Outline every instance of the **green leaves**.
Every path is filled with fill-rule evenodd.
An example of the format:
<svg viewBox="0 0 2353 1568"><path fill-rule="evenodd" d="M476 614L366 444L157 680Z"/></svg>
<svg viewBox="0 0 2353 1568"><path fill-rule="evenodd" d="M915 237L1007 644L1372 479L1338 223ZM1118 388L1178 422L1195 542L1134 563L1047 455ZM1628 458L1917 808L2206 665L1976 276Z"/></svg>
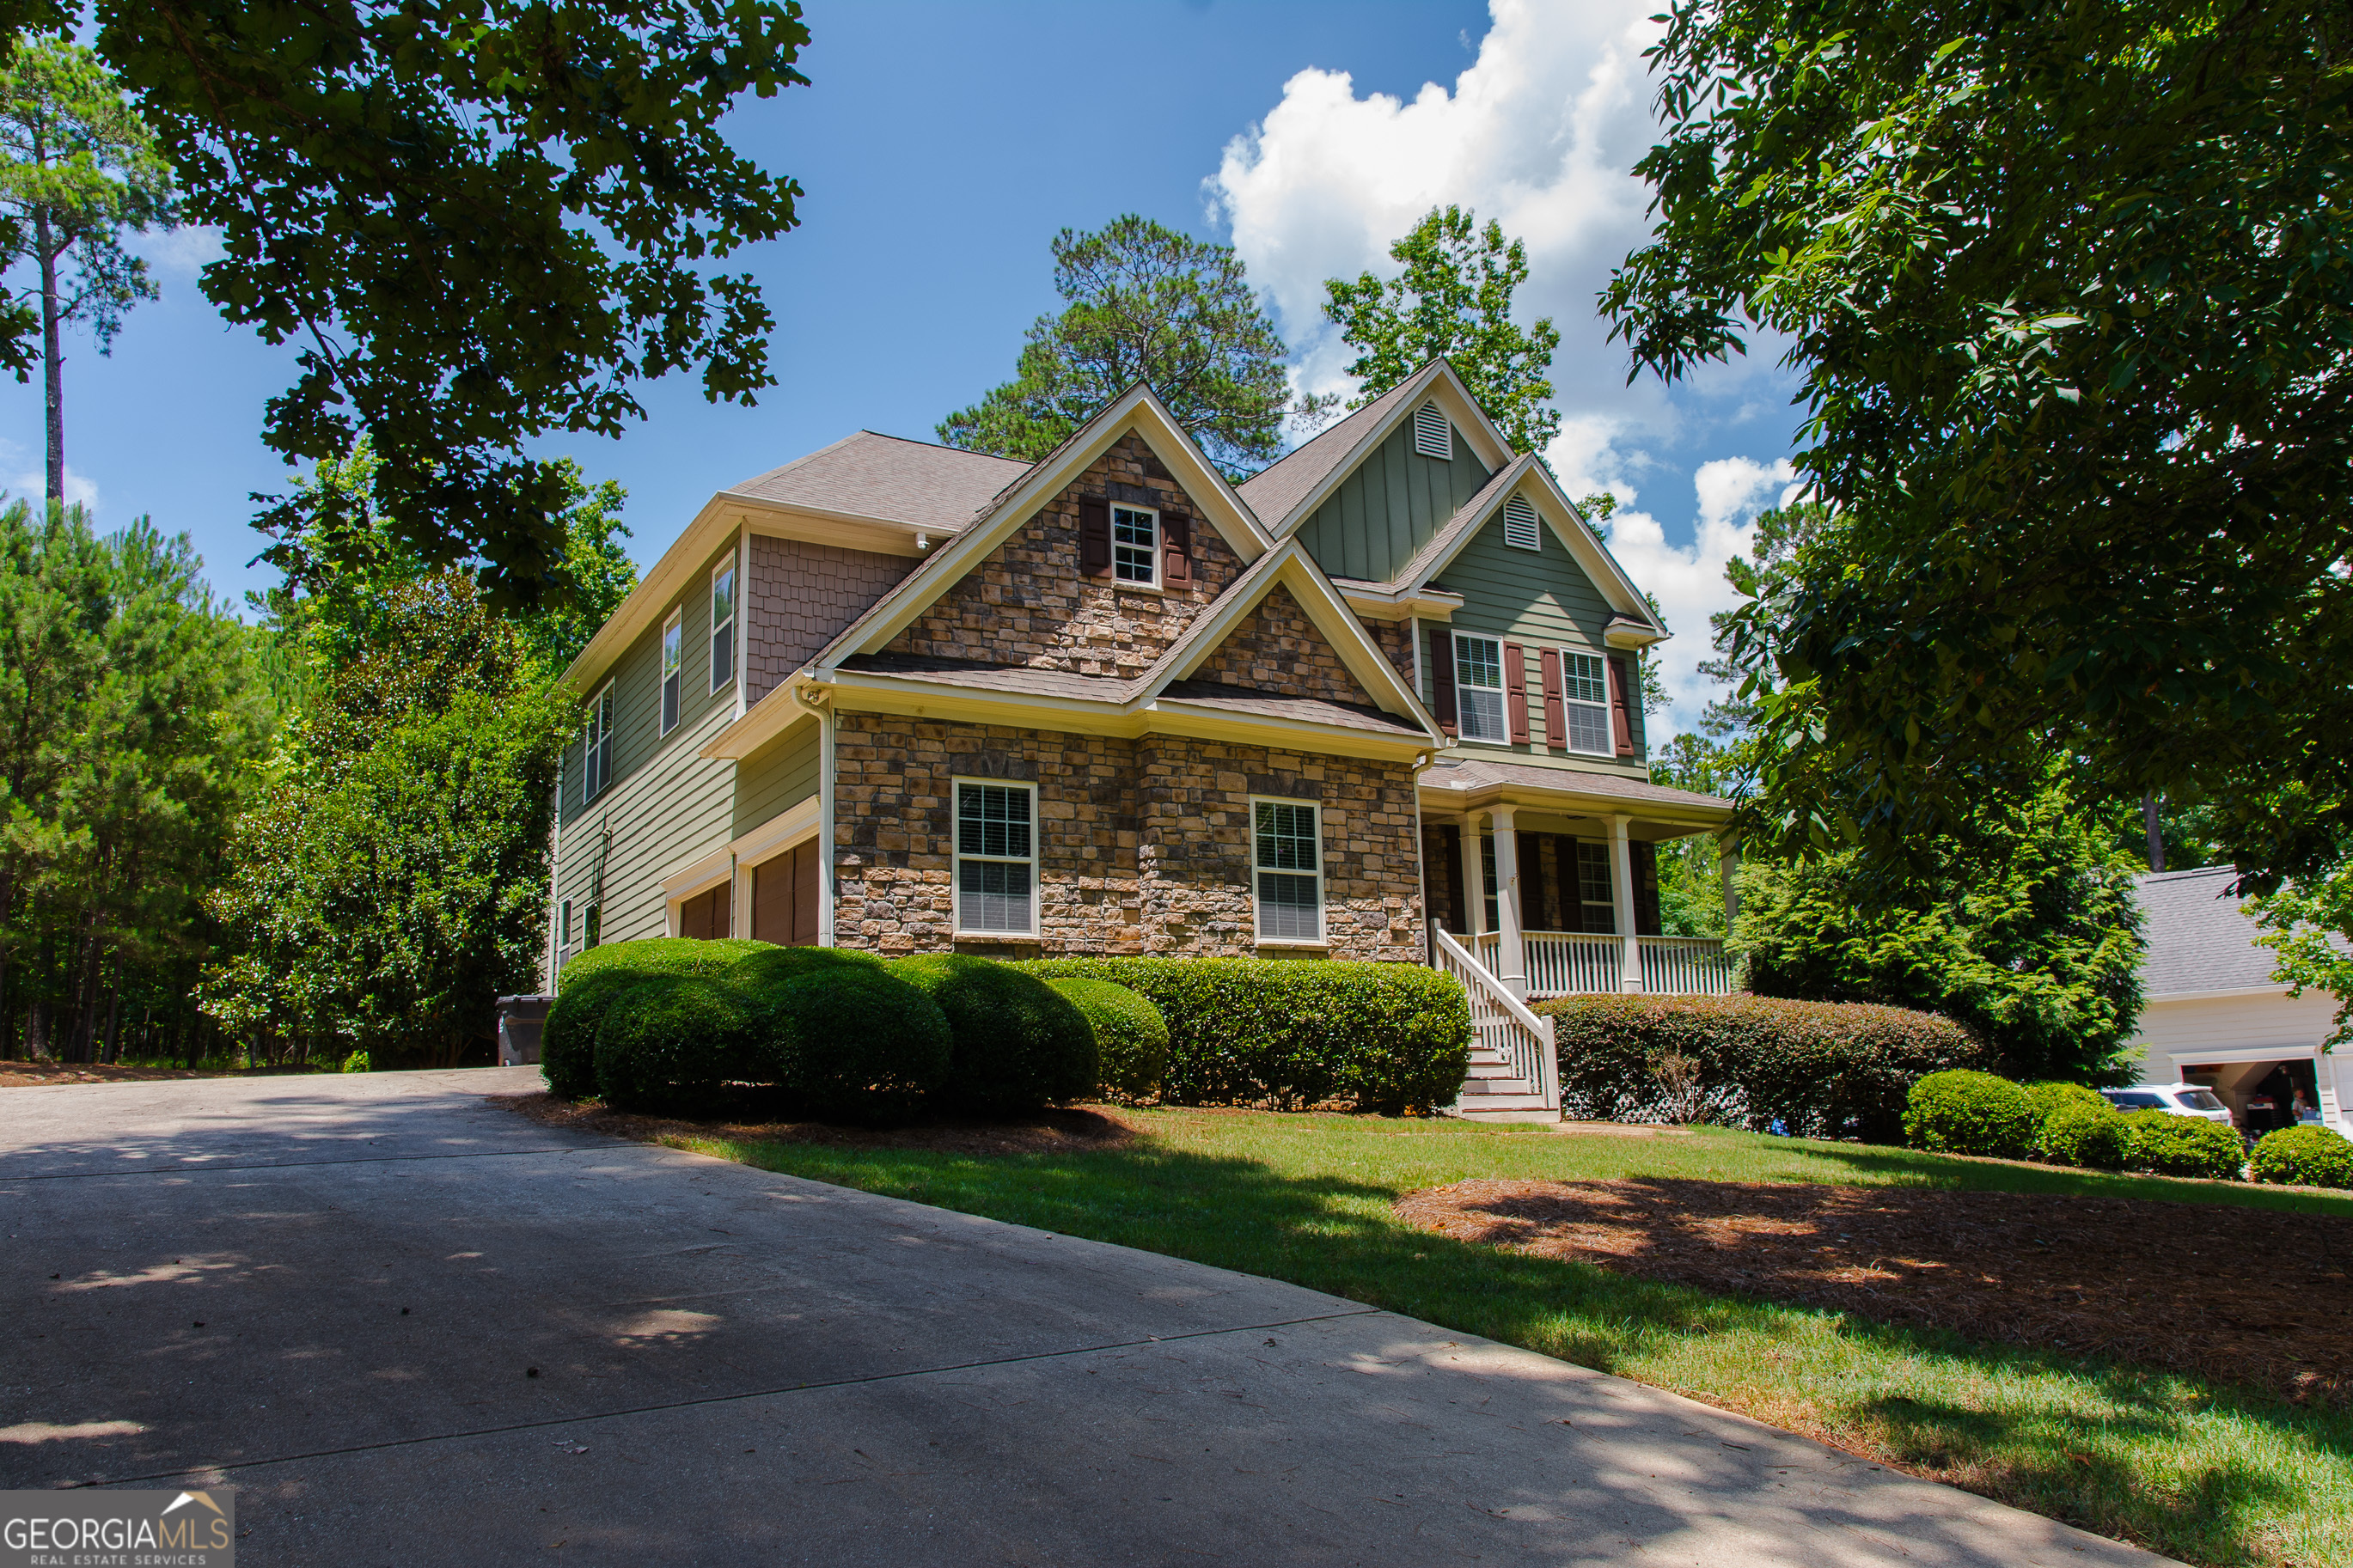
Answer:
<svg viewBox="0 0 2353 1568"><path fill-rule="evenodd" d="M1529 273L1523 242L1505 239L1498 222L1477 227L1473 213L1451 205L1432 211L1390 247L1390 257L1405 266L1402 274L1385 282L1367 271L1355 280L1328 279L1324 312L1361 356L1346 368L1364 384L1352 407L1362 406L1407 379L1432 358L1445 357L1517 451L1542 453L1559 430L1560 414L1543 405L1554 391L1546 376L1560 334L1548 318L1523 329L1510 319L1514 292Z"/></svg>

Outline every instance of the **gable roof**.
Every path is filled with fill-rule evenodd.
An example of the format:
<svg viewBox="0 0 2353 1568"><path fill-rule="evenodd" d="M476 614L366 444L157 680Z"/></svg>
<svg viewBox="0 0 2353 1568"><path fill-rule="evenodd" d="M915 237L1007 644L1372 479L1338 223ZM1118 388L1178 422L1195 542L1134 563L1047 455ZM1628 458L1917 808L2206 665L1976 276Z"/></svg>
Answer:
<svg viewBox="0 0 2353 1568"><path fill-rule="evenodd" d="M1543 464L1532 455L1520 455L1502 469L1432 536L1386 589L1402 595L1423 589L1461 553L1513 494L1532 486L1544 492L1546 502L1537 512L1612 608L1609 631L1623 632L1628 646L1642 646L1671 636L1662 618L1653 614L1641 593Z"/></svg>
<svg viewBox="0 0 2353 1568"><path fill-rule="evenodd" d="M1356 452L1366 432L1384 423L1388 411L1413 393L1419 377L1407 381L1335 423L1239 486L1240 495L1260 518L1271 526L1289 515L1299 501Z"/></svg>
<svg viewBox="0 0 2353 1568"><path fill-rule="evenodd" d="M861 430L818 451L728 488L726 494L838 515L873 518L951 532L961 528L1032 465L1010 459Z"/></svg>
<svg viewBox="0 0 2353 1568"><path fill-rule="evenodd" d="M1506 466L1514 453L1445 358L1432 359L1401 384L1246 482L1241 493L1271 535L1281 539L1298 530L1349 474L1423 403L1435 401L1464 436L1482 464L1492 468Z"/></svg>

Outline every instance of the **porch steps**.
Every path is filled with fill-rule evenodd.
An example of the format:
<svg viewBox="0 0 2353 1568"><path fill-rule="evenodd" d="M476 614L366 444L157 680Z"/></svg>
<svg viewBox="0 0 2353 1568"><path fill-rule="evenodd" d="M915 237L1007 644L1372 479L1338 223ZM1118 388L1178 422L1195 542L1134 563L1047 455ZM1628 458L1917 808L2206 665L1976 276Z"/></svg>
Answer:
<svg viewBox="0 0 2353 1568"><path fill-rule="evenodd" d="M1557 1120L1557 1107L1547 1107L1540 1087L1524 1076L1518 1076L1507 1054L1492 1047L1473 1046L1470 1066L1451 1113L1467 1119L1502 1121Z"/></svg>

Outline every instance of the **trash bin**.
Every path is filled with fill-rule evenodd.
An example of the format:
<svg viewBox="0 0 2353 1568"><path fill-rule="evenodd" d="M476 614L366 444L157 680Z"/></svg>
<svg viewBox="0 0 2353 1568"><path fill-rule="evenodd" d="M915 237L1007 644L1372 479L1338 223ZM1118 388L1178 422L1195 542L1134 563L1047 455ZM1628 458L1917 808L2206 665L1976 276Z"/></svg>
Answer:
<svg viewBox="0 0 2353 1568"><path fill-rule="evenodd" d="M541 1061L542 1037L544 1021L554 997L543 994L498 996L497 1000L499 1058L500 1066L532 1065Z"/></svg>

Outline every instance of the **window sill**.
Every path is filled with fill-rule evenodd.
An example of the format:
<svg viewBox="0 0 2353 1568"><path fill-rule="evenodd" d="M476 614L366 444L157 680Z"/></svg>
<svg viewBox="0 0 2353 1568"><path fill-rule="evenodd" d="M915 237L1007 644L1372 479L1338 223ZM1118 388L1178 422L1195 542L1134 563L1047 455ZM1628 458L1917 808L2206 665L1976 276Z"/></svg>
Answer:
<svg viewBox="0 0 2353 1568"><path fill-rule="evenodd" d="M1283 939L1259 937L1254 940L1254 945L1264 948L1280 948L1293 950L1329 951L1331 944L1328 939Z"/></svg>
<svg viewBox="0 0 2353 1568"><path fill-rule="evenodd" d="M1096 584L1111 588L1114 591L1162 595L1166 593L1165 585L1159 583L1142 583L1105 577L1093 579Z"/></svg>
<svg viewBox="0 0 2353 1568"><path fill-rule="evenodd" d="M1036 931L1018 932L999 931L976 931L955 930L951 932L951 940L961 942L990 942L1018 943L1038 943L1043 940Z"/></svg>

